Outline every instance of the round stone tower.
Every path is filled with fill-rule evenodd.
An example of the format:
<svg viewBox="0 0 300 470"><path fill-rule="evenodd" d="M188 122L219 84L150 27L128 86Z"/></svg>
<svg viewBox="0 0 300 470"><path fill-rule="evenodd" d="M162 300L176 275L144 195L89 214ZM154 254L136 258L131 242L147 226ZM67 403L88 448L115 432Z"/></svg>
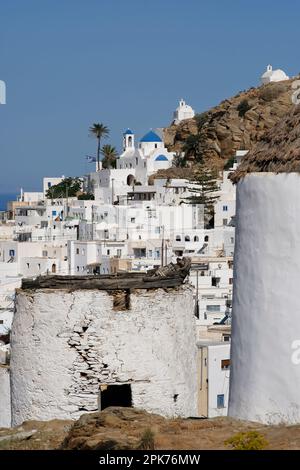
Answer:
<svg viewBox="0 0 300 470"><path fill-rule="evenodd" d="M175 288L137 289L131 291L79 290L61 289L21 289L17 292L15 313L12 330L11 377L12 403L12 424L17 425L26 420L73 419L77 419L82 413L100 410L111 405L131 406L167 416L196 416L196 345L192 288L188 285L182 285Z"/></svg>
<svg viewBox="0 0 300 470"><path fill-rule="evenodd" d="M295 107L285 119L270 131L254 151L245 156L232 178L237 184L236 241L234 263L234 280L229 415L236 418L262 422L267 424L288 423L300 423L300 225L300 107Z"/></svg>

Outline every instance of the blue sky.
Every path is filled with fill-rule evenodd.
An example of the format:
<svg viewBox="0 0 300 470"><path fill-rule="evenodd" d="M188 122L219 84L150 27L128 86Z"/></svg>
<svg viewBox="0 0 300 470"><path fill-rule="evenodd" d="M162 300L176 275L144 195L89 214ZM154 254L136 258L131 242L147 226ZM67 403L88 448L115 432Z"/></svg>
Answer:
<svg viewBox="0 0 300 470"><path fill-rule="evenodd" d="M284 69L289 75L296 75L300 70L298 45L299 37L300 4L290 0L281 1L271 0L232 1L216 0L151 0L0 0L0 79L5 80L7 88L7 104L0 107L0 193L18 191L21 186L26 190L40 190L42 176L81 175L91 168L84 160L85 155L95 153L96 143L88 136L88 127L94 122L103 122L111 129L108 142L120 148L122 131L129 126L140 137L150 128L167 126L181 96L199 113L242 90L258 84L259 77L268 63Z"/></svg>

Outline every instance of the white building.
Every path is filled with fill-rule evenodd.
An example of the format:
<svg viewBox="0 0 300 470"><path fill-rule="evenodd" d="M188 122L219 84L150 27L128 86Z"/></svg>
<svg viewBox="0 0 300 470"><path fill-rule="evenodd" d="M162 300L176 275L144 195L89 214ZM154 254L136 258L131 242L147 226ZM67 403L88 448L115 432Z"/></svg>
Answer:
<svg viewBox="0 0 300 470"><path fill-rule="evenodd" d="M227 416L228 412L229 385L230 371L230 343L224 342L201 341L197 343L198 349L198 358L197 362L198 374L198 416L202 417L211 418L219 416Z"/></svg>
<svg viewBox="0 0 300 470"><path fill-rule="evenodd" d="M166 169L171 167L174 153L168 151L163 142L161 137L155 132L151 130L140 139L137 149L134 141L135 137L131 130L128 129L123 136L123 152L120 156L117 162L117 169L129 169L133 171L130 174L132 178L128 178L128 185L131 186L135 183L147 184L149 176L161 169Z"/></svg>
<svg viewBox="0 0 300 470"><path fill-rule="evenodd" d="M182 121L184 120L193 118L195 116L195 112L191 106L187 105L183 99L182 98L179 102L179 106L177 108L174 113L174 123L177 124Z"/></svg>
<svg viewBox="0 0 300 470"><path fill-rule="evenodd" d="M44 198L46 198L46 194L47 192L51 187L60 183L64 180L65 176L64 175L61 177L44 177L43 180L43 192Z"/></svg>
<svg viewBox="0 0 300 470"><path fill-rule="evenodd" d="M274 71L272 65L268 65L266 71L262 74L261 79L261 83L263 84L267 84L273 82L278 82L282 81L289 80L289 78L283 70L279 69L275 69Z"/></svg>

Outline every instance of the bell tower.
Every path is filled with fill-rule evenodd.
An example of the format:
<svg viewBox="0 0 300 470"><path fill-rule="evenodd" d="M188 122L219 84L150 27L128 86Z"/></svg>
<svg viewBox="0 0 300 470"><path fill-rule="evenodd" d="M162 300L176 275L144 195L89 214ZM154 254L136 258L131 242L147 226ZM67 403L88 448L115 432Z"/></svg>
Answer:
<svg viewBox="0 0 300 470"><path fill-rule="evenodd" d="M123 137L123 151L134 149L134 133L129 129L128 129L124 132Z"/></svg>

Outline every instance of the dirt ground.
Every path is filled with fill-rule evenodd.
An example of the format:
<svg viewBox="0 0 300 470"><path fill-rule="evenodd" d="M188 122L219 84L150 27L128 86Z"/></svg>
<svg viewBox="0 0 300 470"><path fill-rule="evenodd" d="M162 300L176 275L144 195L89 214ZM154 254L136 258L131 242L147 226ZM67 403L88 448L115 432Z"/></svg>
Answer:
<svg viewBox="0 0 300 470"><path fill-rule="evenodd" d="M84 414L77 422L71 421L53 420L45 422L33 421L26 422L14 429L0 428L0 450L26 449L30 450L35 449L91 449L95 450L130 449L135 449L139 448L144 437L150 434L153 442L147 444L157 449L178 449L182 450L209 449L231 449L224 441L241 432L257 431L263 437L266 444L265 449L300 449L300 425L294 426L264 426L259 424L239 421L228 418L200 419L168 419L131 408L112 407L98 413Z"/></svg>

